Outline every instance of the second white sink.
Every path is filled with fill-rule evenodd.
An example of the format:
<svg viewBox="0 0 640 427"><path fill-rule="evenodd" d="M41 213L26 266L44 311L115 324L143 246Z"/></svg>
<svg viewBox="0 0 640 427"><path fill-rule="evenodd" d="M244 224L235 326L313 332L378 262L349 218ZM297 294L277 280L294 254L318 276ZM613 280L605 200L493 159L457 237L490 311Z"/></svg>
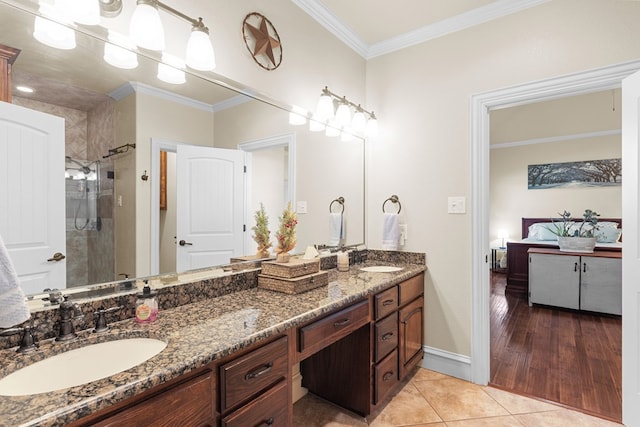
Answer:
<svg viewBox="0 0 640 427"><path fill-rule="evenodd" d="M76 386L107 377L137 366L161 352L168 345L160 340L152 338L130 338L98 343L61 353L20 369L0 379L0 395L9 396L18 396L49 392Z"/></svg>
<svg viewBox="0 0 640 427"><path fill-rule="evenodd" d="M402 267L388 266L384 266L380 265L382 266L374 266L364 267L360 268L360 270L368 272L394 272L402 270Z"/></svg>

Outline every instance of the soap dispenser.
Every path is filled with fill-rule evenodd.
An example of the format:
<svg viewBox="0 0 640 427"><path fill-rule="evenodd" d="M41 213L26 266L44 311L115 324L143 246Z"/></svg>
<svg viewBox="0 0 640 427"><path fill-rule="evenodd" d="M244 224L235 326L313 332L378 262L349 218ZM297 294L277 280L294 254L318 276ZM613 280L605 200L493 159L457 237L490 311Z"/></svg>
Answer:
<svg viewBox="0 0 640 427"><path fill-rule="evenodd" d="M150 286L145 285L142 293L137 294L135 316L137 323L150 323L155 321L158 316L158 305L156 296L157 292L152 292Z"/></svg>

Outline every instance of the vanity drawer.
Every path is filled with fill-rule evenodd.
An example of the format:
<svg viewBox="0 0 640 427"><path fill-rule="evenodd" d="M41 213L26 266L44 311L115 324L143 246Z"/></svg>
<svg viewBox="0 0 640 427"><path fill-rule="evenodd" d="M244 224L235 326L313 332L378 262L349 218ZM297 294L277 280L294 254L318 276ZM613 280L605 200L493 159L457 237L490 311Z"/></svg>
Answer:
<svg viewBox="0 0 640 427"><path fill-rule="evenodd" d="M397 347L398 341L398 313L394 312L393 314L375 324L375 335L376 339L375 344L375 353L374 362L377 363L385 356Z"/></svg>
<svg viewBox="0 0 640 427"><path fill-rule="evenodd" d="M288 424L288 404L287 382L282 382L250 403L222 419L221 424L222 427L268 426L279 426L286 427Z"/></svg>
<svg viewBox="0 0 640 427"><path fill-rule="evenodd" d="M368 300L364 300L317 321L314 322L299 329L299 351L303 351L312 346L316 346L319 348L334 342L361 327L369 322L369 307Z"/></svg>
<svg viewBox="0 0 640 427"><path fill-rule="evenodd" d="M287 337L285 336L269 344L263 346L230 362L220 366L221 408L222 412L263 391L287 376L288 364Z"/></svg>
<svg viewBox="0 0 640 427"><path fill-rule="evenodd" d="M394 390L399 382L398 369L398 351L394 351L374 368L375 374L375 382L374 399L376 404L383 400L390 391Z"/></svg>
<svg viewBox="0 0 640 427"><path fill-rule="evenodd" d="M403 305L407 303L424 293L424 274L420 274L399 284L400 290L400 305Z"/></svg>
<svg viewBox="0 0 640 427"><path fill-rule="evenodd" d="M376 320L380 319L384 317L395 310L398 306L398 286L393 286L393 287L377 294L374 296L375 312L375 318Z"/></svg>

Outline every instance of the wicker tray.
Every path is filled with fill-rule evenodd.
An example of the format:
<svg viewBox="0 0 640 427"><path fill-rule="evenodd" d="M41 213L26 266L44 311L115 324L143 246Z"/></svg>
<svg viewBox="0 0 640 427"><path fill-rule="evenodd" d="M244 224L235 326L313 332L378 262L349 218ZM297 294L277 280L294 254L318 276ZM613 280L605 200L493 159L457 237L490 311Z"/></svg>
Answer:
<svg viewBox="0 0 640 427"><path fill-rule="evenodd" d="M292 278L319 272L320 270L320 259L304 260L297 258L292 258L288 263L278 263L274 261L268 261L262 262L262 274L273 277L288 278Z"/></svg>
<svg viewBox="0 0 640 427"><path fill-rule="evenodd" d="M321 272L315 273L295 278L288 279L270 276L262 274L258 274L258 288L266 289L291 294L296 294L305 292L328 284L328 271L323 271Z"/></svg>

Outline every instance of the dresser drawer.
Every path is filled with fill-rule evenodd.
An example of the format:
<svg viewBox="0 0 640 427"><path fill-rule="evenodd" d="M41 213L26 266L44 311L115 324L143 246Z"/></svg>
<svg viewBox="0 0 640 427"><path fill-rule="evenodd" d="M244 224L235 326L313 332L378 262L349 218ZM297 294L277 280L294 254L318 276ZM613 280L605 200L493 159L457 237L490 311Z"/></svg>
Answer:
<svg viewBox="0 0 640 427"><path fill-rule="evenodd" d="M375 312L374 316L376 320L380 319L384 317L388 314L394 311L398 306L398 288L399 287L395 286L391 288L379 293L374 296Z"/></svg>
<svg viewBox="0 0 640 427"><path fill-rule="evenodd" d="M287 377L288 365L287 337L285 336L269 344L263 346L230 362L220 366L221 408L222 412L259 393L274 384Z"/></svg>
<svg viewBox="0 0 640 427"><path fill-rule="evenodd" d="M398 367L398 351L394 351L374 368L375 374L375 385L374 396L375 404L379 403L386 397L388 393L395 389L399 382Z"/></svg>
<svg viewBox="0 0 640 427"><path fill-rule="evenodd" d="M299 328L299 350L302 351L312 346L317 346L321 347L334 342L361 327L369 322L369 307L368 300L364 300L317 321L303 327Z"/></svg>
<svg viewBox="0 0 640 427"><path fill-rule="evenodd" d="M418 296L424 293L424 274L420 274L403 282L399 284L400 290L400 305L404 305L414 299Z"/></svg>
<svg viewBox="0 0 640 427"><path fill-rule="evenodd" d="M276 427L280 426L284 427L288 426L288 408L290 404L288 401L287 382L283 382L248 404L222 419L221 424L222 427L270 426Z"/></svg>
<svg viewBox="0 0 640 427"><path fill-rule="evenodd" d="M393 314L378 322L374 325L375 333L375 343L374 362L377 363L384 357L397 347L398 341L398 313L394 312Z"/></svg>

